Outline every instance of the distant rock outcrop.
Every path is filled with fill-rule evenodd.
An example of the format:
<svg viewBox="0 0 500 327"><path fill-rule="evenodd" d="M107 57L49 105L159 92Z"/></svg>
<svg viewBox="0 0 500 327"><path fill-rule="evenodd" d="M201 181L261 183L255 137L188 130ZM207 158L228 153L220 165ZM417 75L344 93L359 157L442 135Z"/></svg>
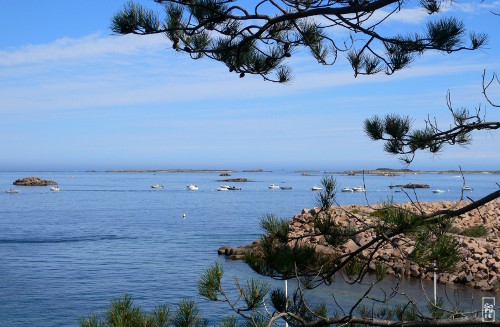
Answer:
<svg viewBox="0 0 500 327"><path fill-rule="evenodd" d="M254 252L258 250L258 247L261 241L260 240L256 240L250 245L246 245L238 247L232 247L227 245L223 246L218 249L218 254L221 255L226 255L229 259L238 260L242 260L246 254L253 251Z"/></svg>
<svg viewBox="0 0 500 327"><path fill-rule="evenodd" d="M18 179L12 183L15 185L24 186L41 186L54 185L58 185L58 183L54 181L49 180L45 180L39 177L27 177L19 179Z"/></svg>
<svg viewBox="0 0 500 327"><path fill-rule="evenodd" d="M218 182L250 182L245 178L232 178L234 179L230 179L218 180Z"/></svg>
<svg viewBox="0 0 500 327"><path fill-rule="evenodd" d="M407 188L411 189L422 188L429 188L431 187L427 184L415 184L409 183L411 184L401 184L388 186L392 189L393 188Z"/></svg>

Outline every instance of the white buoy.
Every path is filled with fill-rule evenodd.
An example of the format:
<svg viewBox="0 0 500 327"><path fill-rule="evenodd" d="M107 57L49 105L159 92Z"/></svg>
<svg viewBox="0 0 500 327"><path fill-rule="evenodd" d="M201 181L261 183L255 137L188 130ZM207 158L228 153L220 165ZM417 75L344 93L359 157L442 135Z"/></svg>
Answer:
<svg viewBox="0 0 500 327"><path fill-rule="evenodd" d="M184 212L183 216L184 220L186 218L186 214Z"/></svg>

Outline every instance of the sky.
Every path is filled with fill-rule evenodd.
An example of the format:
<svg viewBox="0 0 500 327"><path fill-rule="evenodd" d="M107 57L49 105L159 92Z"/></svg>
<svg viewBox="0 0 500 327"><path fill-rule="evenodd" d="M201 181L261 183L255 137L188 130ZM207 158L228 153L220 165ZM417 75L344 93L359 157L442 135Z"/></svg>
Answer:
<svg viewBox="0 0 500 327"><path fill-rule="evenodd" d="M427 117L435 118L443 128L451 123L445 97L449 90L454 107L481 108L489 120L499 121L500 112L487 104L481 93L482 74L500 73L500 18L489 11L500 12L500 1L476 1L455 3L442 15L454 15L463 20L468 30L489 33L489 43L479 51L449 54L428 53L417 59L409 68L390 76L382 75L354 78L352 70L343 57L333 66L318 65L305 49L294 54L289 62L294 74L293 83L282 85L263 81L261 77L232 75L223 64L206 59L195 61L173 50L170 41L161 35L143 37L114 35L109 28L112 17L127 1L117 0L86 0L16 1L0 0L0 29L4 31L0 43L0 170L75 170L201 168L220 169L315 169L328 170L373 169L378 167L405 168L398 159L383 152L383 143L371 141L363 132L363 120L374 115L397 113L410 116L416 127L421 127ZM498 131L474 133L472 144L467 147L448 147L436 157L420 151L409 169L427 169L500 170L500 144ZM383 24L391 32L421 31L428 18L427 14L410 6ZM500 87L491 90L491 96L500 103ZM153 1L143 0L143 4L160 11Z"/></svg>

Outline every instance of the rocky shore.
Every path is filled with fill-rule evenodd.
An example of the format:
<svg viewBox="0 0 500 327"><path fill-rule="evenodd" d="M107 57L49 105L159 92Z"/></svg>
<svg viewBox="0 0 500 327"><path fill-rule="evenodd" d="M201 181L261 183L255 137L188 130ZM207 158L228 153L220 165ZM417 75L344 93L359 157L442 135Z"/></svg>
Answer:
<svg viewBox="0 0 500 327"><path fill-rule="evenodd" d="M456 218L453 223L453 230L460 245L462 260L457 264L455 272L438 274L439 282L445 284L462 284L486 291L500 292L500 200L495 200L474 211L469 212ZM338 251L345 253L356 251L359 247L369 242L375 236L373 231L363 232L336 249L328 246L324 238L317 236L309 236L315 232L313 215L318 212L318 208L304 209L290 221L290 237L303 237L304 242L314 245L318 251L328 254ZM387 274L429 279L433 276L432 268L424 268L413 262L403 259L404 254L412 251L414 242L404 236L394 240L401 250L397 250L389 243L375 253L374 260L370 265L370 269L374 271L376 262L384 263L387 267ZM360 229L362 222L369 224L373 219L374 209L366 206L356 205L349 205L341 208L337 207L330 209L336 220ZM231 259L241 259L245 253L256 249L259 242L254 240L253 244L237 248L226 246L221 247L218 252L227 256ZM421 203L422 208L427 212L450 208L451 206L462 207L468 203L444 202L433 202L431 203ZM484 226L486 230L486 236L480 237L465 236L470 228L476 226ZM355 214L359 218L356 222L348 218L345 209ZM365 250L361 254L366 257L370 250ZM410 204L401 204L406 207Z"/></svg>

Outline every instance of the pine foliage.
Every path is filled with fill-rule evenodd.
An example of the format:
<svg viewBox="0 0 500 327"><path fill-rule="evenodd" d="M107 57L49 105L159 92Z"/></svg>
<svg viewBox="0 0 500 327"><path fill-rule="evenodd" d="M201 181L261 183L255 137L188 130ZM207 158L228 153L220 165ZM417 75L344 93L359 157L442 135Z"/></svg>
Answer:
<svg viewBox="0 0 500 327"><path fill-rule="evenodd" d="M407 67L419 56L428 51L448 53L464 50L475 50L485 45L488 38L484 33L467 33L463 23L454 17L430 18L422 33L416 31L407 35L387 35L382 26L388 16L395 15L407 8L422 8L431 16L440 12L442 1L431 0L411 1L392 0L386 1L306 1L302 0L243 2L232 0L154 0L164 10L162 15L131 1L115 14L110 29L117 34L135 34L144 35L161 33L167 36L175 50L186 53L194 59L207 57L225 64L229 70L243 77L247 74L260 75L266 80L282 83L290 82L293 77L288 63L293 54L305 48L317 62L323 65L333 65L340 54L345 53L353 69L355 76L382 73L391 74ZM348 32L347 36L337 32L339 28Z"/></svg>
<svg viewBox="0 0 500 327"><path fill-rule="evenodd" d="M170 326L171 320L171 312L169 306L165 304L157 306L149 313L145 312L141 307L134 305L132 297L130 295L124 294L125 295L114 298L106 312L101 315L93 314L87 317L80 317L78 321L80 327L163 327ZM187 327L192 325L183 325Z"/></svg>

